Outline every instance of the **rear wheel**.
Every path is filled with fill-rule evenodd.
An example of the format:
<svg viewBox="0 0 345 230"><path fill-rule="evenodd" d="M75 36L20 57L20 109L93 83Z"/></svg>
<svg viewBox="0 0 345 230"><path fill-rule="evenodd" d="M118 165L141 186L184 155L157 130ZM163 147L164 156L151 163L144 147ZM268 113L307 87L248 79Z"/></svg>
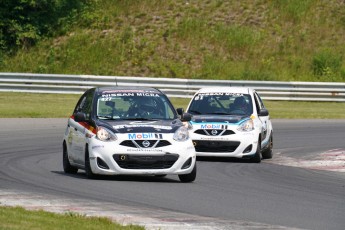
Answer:
<svg viewBox="0 0 345 230"><path fill-rule="evenodd" d="M91 167L90 163L90 159L88 149L86 146L85 161L85 171L87 178L91 179L95 179L96 178L96 174L93 173Z"/></svg>
<svg viewBox="0 0 345 230"><path fill-rule="evenodd" d="M191 172L192 173L186 174L184 174L178 175L181 182L187 183L189 182L193 182L195 180L196 176L196 170L197 172L196 166L196 162L193 169Z"/></svg>
<svg viewBox="0 0 345 230"><path fill-rule="evenodd" d="M261 140L259 139L256 152L255 155L249 160L253 163L260 163L262 158L261 151Z"/></svg>
<svg viewBox="0 0 345 230"><path fill-rule="evenodd" d="M71 165L68 158L68 154L67 147L64 141L63 146L63 168L65 173L72 174L76 174L78 170L79 169Z"/></svg>
<svg viewBox="0 0 345 230"><path fill-rule="evenodd" d="M268 147L262 152L262 155L263 159L271 159L273 156L273 135L271 132L269 139Z"/></svg>

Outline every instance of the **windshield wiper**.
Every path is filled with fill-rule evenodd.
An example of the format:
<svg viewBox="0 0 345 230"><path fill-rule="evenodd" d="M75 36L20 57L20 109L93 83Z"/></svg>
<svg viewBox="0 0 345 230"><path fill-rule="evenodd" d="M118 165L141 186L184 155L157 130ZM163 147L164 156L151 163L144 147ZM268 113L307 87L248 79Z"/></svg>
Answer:
<svg viewBox="0 0 345 230"><path fill-rule="evenodd" d="M201 112L194 110L190 110L187 112L194 114L201 114Z"/></svg>
<svg viewBox="0 0 345 230"><path fill-rule="evenodd" d="M109 116L104 115L106 116L97 116L98 119L102 119L113 120L113 117L108 115Z"/></svg>
<svg viewBox="0 0 345 230"><path fill-rule="evenodd" d="M122 120L132 120L147 121L157 121L157 119L142 118L122 118Z"/></svg>
<svg viewBox="0 0 345 230"><path fill-rule="evenodd" d="M214 112L212 113L208 113L206 114L219 115L231 115L231 114L223 112Z"/></svg>

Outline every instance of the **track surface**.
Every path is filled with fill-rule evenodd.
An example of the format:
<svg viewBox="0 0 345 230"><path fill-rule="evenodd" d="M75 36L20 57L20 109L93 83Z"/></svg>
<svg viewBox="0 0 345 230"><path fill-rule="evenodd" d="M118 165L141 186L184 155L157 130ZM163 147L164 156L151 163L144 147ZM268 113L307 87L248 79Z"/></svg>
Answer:
<svg viewBox="0 0 345 230"><path fill-rule="evenodd" d="M253 164L238 160L230 159L217 160L213 159L198 159L198 172L196 182L188 184L180 183L177 176L169 176L165 178L145 177L106 177L99 180L87 180L82 170L75 177L63 173L61 161L61 147L62 139L67 119L0 119L0 191L9 189L14 190L62 196L72 199L80 198L98 202L105 202L113 204L130 206L140 210L150 208L190 214L202 217L213 217L225 220L254 222L291 228L316 229L345 229L345 173L316 170L282 165L284 157L292 159L308 161L313 159L325 152L336 149L340 155L345 148L345 120L273 120L274 134L274 157L270 160L265 160L260 164ZM345 166L338 165L339 171L343 170Z"/></svg>

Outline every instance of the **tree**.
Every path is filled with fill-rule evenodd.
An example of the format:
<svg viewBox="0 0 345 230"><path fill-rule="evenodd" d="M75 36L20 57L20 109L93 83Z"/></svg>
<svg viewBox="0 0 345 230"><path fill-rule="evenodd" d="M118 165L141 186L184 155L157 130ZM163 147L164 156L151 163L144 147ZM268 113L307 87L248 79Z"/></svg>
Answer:
<svg viewBox="0 0 345 230"><path fill-rule="evenodd" d="M14 53L19 48L28 48L36 44L41 39L46 36L54 35L62 31L71 24L71 23L76 17L91 0L0 0L0 52Z"/></svg>

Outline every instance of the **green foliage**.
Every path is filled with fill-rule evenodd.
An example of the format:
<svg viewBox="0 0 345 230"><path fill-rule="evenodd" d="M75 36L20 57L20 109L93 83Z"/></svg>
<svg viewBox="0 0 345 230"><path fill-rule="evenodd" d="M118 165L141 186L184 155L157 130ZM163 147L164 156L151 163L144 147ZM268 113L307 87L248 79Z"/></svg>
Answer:
<svg viewBox="0 0 345 230"><path fill-rule="evenodd" d="M55 4L50 25L42 20L40 25L47 25L45 30L33 23L32 16L37 10L30 14L30 20L16 21L20 32L10 45L7 41L11 36L1 36L0 45L14 51L12 55L0 54L0 72L20 72L130 76L247 80L300 81L345 81L345 63L342 55L345 51L344 41L345 33L345 2L337 0L257 0L225 1L217 0L197 1L175 0L86 0L79 1L52 0L48 3ZM15 0L16 3L31 2L47 3L48 1L28 0ZM13 25L0 20L1 30L6 25ZM11 0L4 0L0 4L11 4ZM60 12L64 3L66 10ZM0 16L4 14L0 6ZM31 48L17 50L18 47Z"/></svg>
<svg viewBox="0 0 345 230"><path fill-rule="evenodd" d="M261 38L261 34L250 27L238 26L229 25L221 24L217 24L214 29L213 33L215 37L216 41L220 43L223 42L227 49L231 50L234 49L245 49L256 45L257 43Z"/></svg>
<svg viewBox="0 0 345 230"><path fill-rule="evenodd" d="M190 18L186 17L188 18L183 19L180 23L177 30L178 35L183 38L189 38L191 39L203 37L207 34L207 24L205 20L203 19L194 18Z"/></svg>
<svg viewBox="0 0 345 230"><path fill-rule="evenodd" d="M316 0L276 0L272 1L273 5L278 8L283 15L288 19L290 19L296 21L300 20L303 16L305 16L311 6L315 1Z"/></svg>
<svg viewBox="0 0 345 230"><path fill-rule="evenodd" d="M0 51L13 52L18 48L28 48L34 45L45 36L56 35L63 34L71 24L76 16L89 1L87 0L78 1L62 0L0 0Z"/></svg>
<svg viewBox="0 0 345 230"><path fill-rule="evenodd" d="M15 230L19 229L34 230L40 229L51 230L58 230L62 229L69 230L80 230L84 229L95 230L99 229L114 230L143 230L144 228L140 226L132 225L123 226L117 223L113 223L110 219L101 217L87 217L84 215L69 212L65 214L59 214L47 212L41 210L37 211L29 211L24 209L20 207L12 207L0 206L0 229L11 229Z"/></svg>
<svg viewBox="0 0 345 230"><path fill-rule="evenodd" d="M334 77L335 78L341 74L342 60L343 59L341 54L339 54L334 51L330 49L325 49L316 53L313 58L312 63L312 67L314 75L315 75L322 78L327 81L332 81Z"/></svg>

